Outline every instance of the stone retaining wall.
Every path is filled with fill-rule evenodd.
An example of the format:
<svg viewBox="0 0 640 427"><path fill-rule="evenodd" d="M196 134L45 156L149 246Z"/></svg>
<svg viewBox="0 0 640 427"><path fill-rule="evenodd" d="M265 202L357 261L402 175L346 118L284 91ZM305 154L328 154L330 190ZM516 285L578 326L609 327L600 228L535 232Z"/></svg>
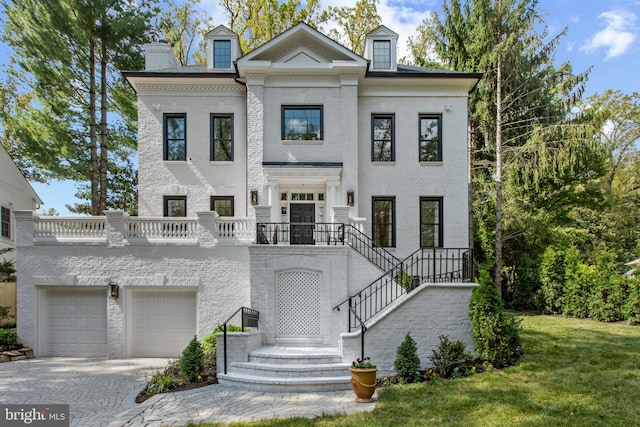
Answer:
<svg viewBox="0 0 640 427"><path fill-rule="evenodd" d="M18 350L4 351L0 353L0 363L14 361L29 359L35 357L32 347L23 347Z"/></svg>

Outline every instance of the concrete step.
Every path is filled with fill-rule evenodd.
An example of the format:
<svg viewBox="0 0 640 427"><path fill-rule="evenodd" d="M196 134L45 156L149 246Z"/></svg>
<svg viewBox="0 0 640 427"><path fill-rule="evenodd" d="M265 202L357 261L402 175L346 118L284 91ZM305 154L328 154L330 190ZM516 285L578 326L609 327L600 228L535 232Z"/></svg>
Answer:
<svg viewBox="0 0 640 427"><path fill-rule="evenodd" d="M258 376L272 378L288 378L311 377L327 377L350 376L349 364L343 363L326 363L314 365L306 364L273 364L250 362L233 362L230 366L232 372L241 374Z"/></svg>
<svg viewBox="0 0 640 427"><path fill-rule="evenodd" d="M258 363L271 364L300 365L314 365L323 364L342 363L342 354L340 350L336 348L314 347L284 347L268 346L254 350L249 353L249 361Z"/></svg>
<svg viewBox="0 0 640 427"><path fill-rule="evenodd" d="M268 378L230 372L227 374L218 374L218 380L220 384L252 390L280 392L310 392L329 391L346 390L351 389L351 376L325 377L308 377L286 378Z"/></svg>
<svg viewBox="0 0 640 427"><path fill-rule="evenodd" d="M336 348L318 347L299 347L267 346L249 352L249 362L230 362L227 374L218 373L218 381L222 384L248 389L262 391L287 392L302 392L347 390L351 388L351 379L348 363L343 363L341 350Z"/></svg>

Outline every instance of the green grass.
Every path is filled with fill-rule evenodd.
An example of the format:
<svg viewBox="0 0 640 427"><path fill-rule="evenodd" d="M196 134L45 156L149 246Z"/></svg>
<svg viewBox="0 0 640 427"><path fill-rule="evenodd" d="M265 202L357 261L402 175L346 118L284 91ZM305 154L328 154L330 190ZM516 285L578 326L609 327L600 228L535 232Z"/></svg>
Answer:
<svg viewBox="0 0 640 427"><path fill-rule="evenodd" d="M229 426L260 426L277 427L300 426L411 426L503 426L507 425L530 426L623 426L640 425L640 328L619 324L598 323L594 321L546 316L525 316L522 323L525 354L514 367L454 380L439 380L414 385L394 386L378 389L379 402L373 412L312 419L300 419L270 420L251 423L233 423ZM200 426L216 426L221 424L205 424Z"/></svg>

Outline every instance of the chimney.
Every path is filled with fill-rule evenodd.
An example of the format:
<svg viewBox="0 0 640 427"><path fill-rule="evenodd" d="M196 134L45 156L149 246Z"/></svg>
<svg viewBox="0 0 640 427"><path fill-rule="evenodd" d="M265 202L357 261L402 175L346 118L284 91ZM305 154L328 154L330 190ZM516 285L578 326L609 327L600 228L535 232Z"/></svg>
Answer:
<svg viewBox="0 0 640 427"><path fill-rule="evenodd" d="M145 71L162 70L160 69L175 68L179 66L179 65L173 53L170 45L166 41L162 40L161 41L145 45Z"/></svg>

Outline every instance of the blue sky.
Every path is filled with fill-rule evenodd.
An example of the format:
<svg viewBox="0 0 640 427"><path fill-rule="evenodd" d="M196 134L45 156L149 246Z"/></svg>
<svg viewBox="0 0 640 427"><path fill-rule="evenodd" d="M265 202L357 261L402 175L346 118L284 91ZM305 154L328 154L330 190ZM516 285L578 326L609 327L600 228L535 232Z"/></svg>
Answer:
<svg viewBox="0 0 640 427"><path fill-rule="evenodd" d="M561 41L556 58L558 62L570 61L576 73L592 68L586 90L585 96L603 92L608 89L619 90L625 93L640 92L640 0L540 0L539 5L549 29L550 34L556 34L568 26L567 35ZM428 11L440 11L442 0L381 0L377 10L383 19L383 24L400 34L400 57L406 54L406 39L413 34ZM34 184L34 188L45 202L44 209L54 208L62 215L69 214L64 205L74 203L75 184L68 183ZM215 24L227 24L218 4L218 0L202 0L202 7L213 16ZM322 6L353 6L357 0L321 0ZM0 45L0 62L7 63L6 47Z"/></svg>

